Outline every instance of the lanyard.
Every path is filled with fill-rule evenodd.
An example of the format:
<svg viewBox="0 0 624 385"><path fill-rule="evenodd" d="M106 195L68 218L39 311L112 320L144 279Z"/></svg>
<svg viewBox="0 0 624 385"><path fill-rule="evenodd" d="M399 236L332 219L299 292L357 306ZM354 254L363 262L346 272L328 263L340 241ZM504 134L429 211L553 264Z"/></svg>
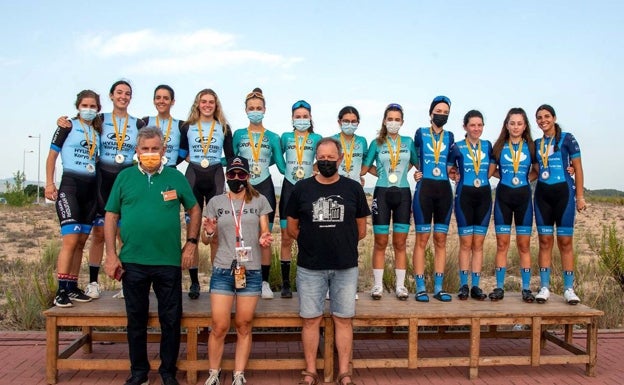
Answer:
<svg viewBox="0 0 624 385"><path fill-rule="evenodd" d="M117 146L117 151L121 151L123 145L125 141L127 129L128 121L128 116L127 114L123 125L123 131L120 135L116 117L114 113L112 115L115 134Z"/></svg>
<svg viewBox="0 0 624 385"><path fill-rule="evenodd" d="M519 142L518 147L519 148L515 151L512 143L510 139L508 143L508 144L513 166L514 174L515 175L518 173L520 161L524 141L523 139Z"/></svg>
<svg viewBox="0 0 624 385"><path fill-rule="evenodd" d="M481 154L482 152L481 143L480 139L478 142L477 149L473 149L472 145L468 139L467 141L468 149L471 156L475 174L478 177L480 169L481 163Z"/></svg>
<svg viewBox="0 0 624 385"><path fill-rule="evenodd" d="M345 168L348 174L351 170L351 167L353 154L355 146L355 136L352 136L352 138L349 144L349 146L347 146L347 142L345 140L345 135L342 133L340 133L340 141L344 150L344 154Z"/></svg>
<svg viewBox="0 0 624 385"><path fill-rule="evenodd" d="M211 142L216 122L213 118L213 120L210 129L210 131L207 140L204 140L204 138L202 130L201 121L197 122L198 131L200 138L202 149L202 150L205 157L207 153Z"/></svg>
<svg viewBox="0 0 624 385"><path fill-rule="evenodd" d="M439 159L442 147L444 135L444 131L441 131L439 140L435 140L435 136L432 128L429 129L430 132L432 145L434 152L434 157L435 165L437 166L439 162Z"/></svg>
<svg viewBox="0 0 624 385"><path fill-rule="evenodd" d="M401 137L397 135L396 144L396 151L395 153L394 148L391 143L390 138L386 138L386 143L388 148L390 160L390 172L394 172L399 162L400 152Z"/></svg>
<svg viewBox="0 0 624 385"><path fill-rule="evenodd" d="M303 138L300 136L294 135L296 153L297 157L297 162L300 167L302 166L304 150L305 150L305 144L306 144L309 132L306 132Z"/></svg>
<svg viewBox="0 0 624 385"><path fill-rule="evenodd" d="M83 129L86 141L88 148L89 160L91 160L92 159L95 152L96 146L96 138L95 131L90 124L87 124L87 129L84 127L82 119L79 119L80 124ZM90 142L89 136L89 133L92 134L92 138Z"/></svg>
<svg viewBox="0 0 624 385"><path fill-rule="evenodd" d="M554 136L549 139L548 146L547 144L545 149L545 143L546 137L544 136L540 144L540 155L542 160L543 166L546 170L548 168L548 164L550 147L554 138Z"/></svg>
<svg viewBox="0 0 624 385"><path fill-rule="evenodd" d="M249 128L248 129L248 133L250 145L254 162L256 164L258 163L261 149L261 147L265 131L263 128L259 136L258 142L254 142L253 135L253 134Z"/></svg>
<svg viewBox="0 0 624 385"><path fill-rule="evenodd" d="M234 206L233 201L230 197L230 201L235 228L236 242L236 247L244 246L244 242L241 229L242 223L242 217L243 211L245 204L245 199L242 200L242 204L237 217L236 212Z"/></svg>
<svg viewBox="0 0 624 385"><path fill-rule="evenodd" d="M170 115L168 122L167 129L164 138L164 145L166 146L168 142L168 139L170 135L172 124L172 118ZM156 116L156 125L159 129L160 128L160 124L159 122L160 120L158 116Z"/></svg>

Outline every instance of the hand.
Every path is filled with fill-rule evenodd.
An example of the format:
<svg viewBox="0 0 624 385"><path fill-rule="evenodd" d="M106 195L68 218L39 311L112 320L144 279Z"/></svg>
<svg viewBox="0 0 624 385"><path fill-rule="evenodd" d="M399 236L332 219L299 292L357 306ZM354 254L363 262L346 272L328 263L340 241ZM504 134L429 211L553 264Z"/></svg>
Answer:
<svg viewBox="0 0 624 385"><path fill-rule="evenodd" d="M121 262L118 257L117 254L107 254L106 259L104 265L104 270L107 276L113 279L115 279L115 273L117 269L117 268L121 268L122 266Z"/></svg>
<svg viewBox="0 0 624 385"><path fill-rule="evenodd" d="M587 209L587 205L585 199L583 198L577 198L576 201L576 206L577 210L579 213Z"/></svg>
<svg viewBox="0 0 624 385"><path fill-rule="evenodd" d="M58 197L58 192L54 183L52 183L45 186L44 194L45 198L52 201L56 201Z"/></svg>
<svg viewBox="0 0 624 385"><path fill-rule="evenodd" d="M422 171L416 169L415 173L413 175L415 182L417 182L417 183L422 179L423 175Z"/></svg>
<svg viewBox="0 0 624 385"><path fill-rule="evenodd" d="M67 116L62 116L57 119L57 124L59 127L66 128L71 128L72 126Z"/></svg>
<svg viewBox="0 0 624 385"><path fill-rule="evenodd" d="M202 223L204 228L204 231L209 234L214 234L216 230L217 226L217 220L218 219L214 218L203 217L202 219Z"/></svg>
<svg viewBox="0 0 624 385"><path fill-rule="evenodd" d="M193 243L187 241L182 250L181 268L185 270L193 266L198 266L194 263L195 255L195 251L198 246Z"/></svg>
<svg viewBox="0 0 624 385"><path fill-rule="evenodd" d="M261 234L259 239L259 243L261 247L267 247L271 245L273 241L273 238L271 233L270 232L266 232Z"/></svg>
<svg viewBox="0 0 624 385"><path fill-rule="evenodd" d="M566 170L572 178L575 174L575 170L574 167L570 166L568 166Z"/></svg>

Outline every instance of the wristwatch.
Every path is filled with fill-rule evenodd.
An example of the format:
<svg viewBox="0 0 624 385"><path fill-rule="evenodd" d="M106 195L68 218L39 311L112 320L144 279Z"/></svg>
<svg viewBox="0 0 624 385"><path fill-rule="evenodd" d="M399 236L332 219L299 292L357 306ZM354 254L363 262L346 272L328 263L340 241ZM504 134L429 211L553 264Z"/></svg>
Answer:
<svg viewBox="0 0 624 385"><path fill-rule="evenodd" d="M197 245L198 244L198 240L199 239L195 238L190 237L192 238L187 238L187 242L189 242Z"/></svg>

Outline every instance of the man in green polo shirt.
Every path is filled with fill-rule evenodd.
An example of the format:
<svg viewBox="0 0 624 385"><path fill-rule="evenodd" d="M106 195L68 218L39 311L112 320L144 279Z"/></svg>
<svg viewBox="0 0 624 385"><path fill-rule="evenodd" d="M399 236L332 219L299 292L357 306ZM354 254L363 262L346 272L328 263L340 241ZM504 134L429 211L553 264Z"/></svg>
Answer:
<svg viewBox="0 0 624 385"><path fill-rule="evenodd" d="M180 340L180 325L182 313L182 299L181 270L190 267L197 244L197 236L200 228L201 212L186 178L175 168L165 167L162 161L165 150L162 133L157 127L146 127L139 131L136 150L139 161L137 166L124 169L116 178L107 204L104 227L106 247L105 271L109 277L122 279L127 315L127 334L131 367L131 374L125 385L148 385L149 363L147 353L147 326L149 306L149 293L152 285L157 298L161 337L160 353L161 363L159 370L163 385L177 385L176 374ZM189 212L191 220L187 226L188 240L181 249L181 233L180 204ZM120 229L122 246L118 256L116 250L117 222L123 214L123 225Z"/></svg>

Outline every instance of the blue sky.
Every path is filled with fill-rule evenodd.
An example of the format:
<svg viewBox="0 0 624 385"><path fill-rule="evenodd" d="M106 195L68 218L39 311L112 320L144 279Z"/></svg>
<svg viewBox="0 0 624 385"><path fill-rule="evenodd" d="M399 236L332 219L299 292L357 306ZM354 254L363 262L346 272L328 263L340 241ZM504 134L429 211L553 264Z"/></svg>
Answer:
<svg viewBox="0 0 624 385"><path fill-rule="evenodd" d="M45 179L45 160L58 115L75 115L74 100L80 90L90 88L101 94L104 112L113 109L107 94L112 83L120 78L129 79L135 89L129 111L136 117L156 114L151 100L154 87L165 82L177 91L173 115L185 120L197 90L212 87L220 96L227 118L234 129L248 125L243 106L244 96L256 86L262 87L268 104L264 125L278 134L290 129L290 105L300 98L311 102L316 131L325 136L338 131L337 113L344 105L353 105L360 110L361 123L357 133L372 141L380 126L384 107L391 102L401 103L405 110L405 123L400 134L412 136L416 128L428 125L427 111L432 98L440 93L449 96L453 102L447 128L463 138L462 117L469 109L478 109L486 116L483 138L495 141L509 107L524 107L529 115L534 138L542 135L533 118L536 107L545 102L555 106L560 124L575 135L580 143L587 189L614 188L624 191L624 180L613 173L623 162L618 158L620 133L616 118L623 81L624 2L616 1L400 1L311 1L302 3L281 1L110 1L102 2L4 1L0 6L3 22L0 26L0 103L6 126L3 132L4 151L0 152L0 178L10 177L24 165L28 180L37 180L37 141L27 135L41 135L41 180Z"/></svg>

